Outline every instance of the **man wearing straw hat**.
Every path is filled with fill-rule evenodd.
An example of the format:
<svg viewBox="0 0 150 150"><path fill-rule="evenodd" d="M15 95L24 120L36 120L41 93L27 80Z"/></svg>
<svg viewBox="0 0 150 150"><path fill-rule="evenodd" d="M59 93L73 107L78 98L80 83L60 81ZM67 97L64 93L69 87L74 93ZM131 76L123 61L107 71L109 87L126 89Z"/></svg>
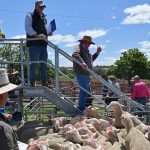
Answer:
<svg viewBox="0 0 150 150"><path fill-rule="evenodd" d="M2 121L1 121L0 122L0 139L1 137L0 143L1 147L0 149L5 150L19 150L17 142L17 139L15 134L12 128L7 124ZM8 98L8 92L18 87L16 86L18 85L11 84L9 81L6 69L0 68L0 107L4 106ZM0 121L1 119L0 117Z"/></svg>
<svg viewBox="0 0 150 150"><path fill-rule="evenodd" d="M80 86L84 88L85 90L89 91L90 74L87 69L92 69L93 65L93 62L97 57L102 50L101 47L97 47L96 53L93 55L90 54L89 49L89 48L91 44L95 45L96 44L92 41L92 37L88 36L84 36L83 38L78 41L81 43L74 48L72 56L82 64L81 66L75 62L73 62L73 69L76 76L78 82ZM79 99L78 106L79 110L84 111L87 97L88 95L84 90L80 89Z"/></svg>

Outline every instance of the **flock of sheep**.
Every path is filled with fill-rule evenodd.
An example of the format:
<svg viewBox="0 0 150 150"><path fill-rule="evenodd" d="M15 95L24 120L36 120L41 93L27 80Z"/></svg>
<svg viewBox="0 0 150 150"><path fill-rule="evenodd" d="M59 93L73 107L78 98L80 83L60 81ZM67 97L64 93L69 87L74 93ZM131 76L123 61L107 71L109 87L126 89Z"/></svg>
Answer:
<svg viewBox="0 0 150 150"><path fill-rule="evenodd" d="M64 117L58 117L54 119L53 124L53 129L47 126L43 127L43 126L37 123L29 124L25 124L20 127L17 131L18 136L20 141L25 142L29 142L31 147L35 143L40 147L44 149L43 147L47 147L47 149L52 150L110 150L150 150L150 127L144 124L136 117L127 112L123 111L121 104L118 102L111 102L107 107L107 111L113 111L114 117L115 118L111 118L106 116L101 117L94 108L88 107L84 112L85 116L77 116L71 119L70 120Z"/></svg>

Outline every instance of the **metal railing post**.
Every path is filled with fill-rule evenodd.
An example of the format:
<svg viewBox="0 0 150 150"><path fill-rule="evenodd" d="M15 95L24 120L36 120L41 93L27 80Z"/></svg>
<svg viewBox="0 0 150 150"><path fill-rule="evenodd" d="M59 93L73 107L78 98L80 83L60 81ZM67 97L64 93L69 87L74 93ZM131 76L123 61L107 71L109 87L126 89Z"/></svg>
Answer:
<svg viewBox="0 0 150 150"><path fill-rule="evenodd" d="M59 64L59 50L56 46L55 53L55 90L56 88L55 93L58 94L59 94L59 70L58 72Z"/></svg>
<svg viewBox="0 0 150 150"><path fill-rule="evenodd" d="M22 78L21 82L22 88L24 85L24 81L25 83L24 78L24 60L23 56L24 58L23 45L23 39L21 37L20 41L20 45L21 55L21 80Z"/></svg>
<svg viewBox="0 0 150 150"><path fill-rule="evenodd" d="M30 85L29 75L30 73L29 74L30 70L30 66L29 61L30 61L29 54L29 48L27 46L27 84Z"/></svg>

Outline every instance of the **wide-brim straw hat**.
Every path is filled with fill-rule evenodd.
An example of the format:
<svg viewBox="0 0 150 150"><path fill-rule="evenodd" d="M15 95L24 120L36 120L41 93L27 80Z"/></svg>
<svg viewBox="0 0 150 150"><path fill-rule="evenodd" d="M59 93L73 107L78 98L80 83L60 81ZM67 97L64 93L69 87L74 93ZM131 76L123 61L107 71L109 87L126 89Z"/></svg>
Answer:
<svg viewBox="0 0 150 150"><path fill-rule="evenodd" d="M90 43L90 44L94 44L94 45L96 44L92 41L92 37L88 36L84 36L82 39L78 40L79 42L86 41Z"/></svg>
<svg viewBox="0 0 150 150"><path fill-rule="evenodd" d="M3 94L12 90L16 89L18 86L9 82L8 75L7 74L7 70L3 68L0 68L0 94Z"/></svg>

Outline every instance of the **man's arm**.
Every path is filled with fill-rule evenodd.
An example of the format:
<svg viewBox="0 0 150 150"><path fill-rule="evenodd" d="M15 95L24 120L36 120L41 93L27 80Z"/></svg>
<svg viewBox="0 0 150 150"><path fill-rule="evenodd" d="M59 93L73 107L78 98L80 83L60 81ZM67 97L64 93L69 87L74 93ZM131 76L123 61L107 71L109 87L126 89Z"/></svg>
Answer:
<svg viewBox="0 0 150 150"><path fill-rule="evenodd" d="M27 34L36 38L45 38L47 37L43 34L37 34L35 30L33 29L32 24L32 15L33 14L29 13L26 15L25 22L25 29Z"/></svg>
<svg viewBox="0 0 150 150"><path fill-rule="evenodd" d="M133 86L133 90L131 95L131 99L134 100L136 96L137 87L134 85Z"/></svg>
<svg viewBox="0 0 150 150"><path fill-rule="evenodd" d="M32 24L32 17L31 13L29 13L26 15L25 22L25 29L27 34L31 36L36 35L37 34L35 30L33 29Z"/></svg>
<svg viewBox="0 0 150 150"><path fill-rule="evenodd" d="M92 57L93 61L95 61L95 60L98 56L102 50L102 48L101 47L97 47L97 51L96 52Z"/></svg>

